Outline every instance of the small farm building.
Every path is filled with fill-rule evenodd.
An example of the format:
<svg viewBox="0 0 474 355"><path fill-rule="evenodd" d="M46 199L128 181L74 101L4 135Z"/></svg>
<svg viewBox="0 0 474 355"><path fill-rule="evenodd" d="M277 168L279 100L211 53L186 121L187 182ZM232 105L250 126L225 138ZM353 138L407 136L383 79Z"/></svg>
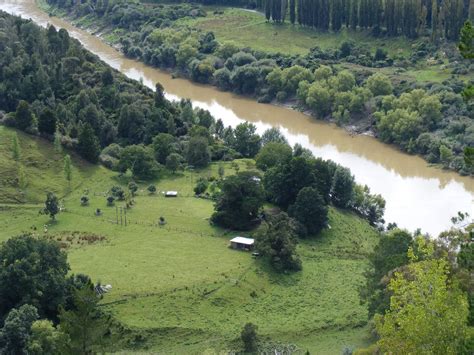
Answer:
<svg viewBox="0 0 474 355"><path fill-rule="evenodd" d="M176 197L178 196L178 192L176 191L168 191L165 193L165 197Z"/></svg>
<svg viewBox="0 0 474 355"><path fill-rule="evenodd" d="M244 250L249 250L253 249L254 243L254 239L250 238L247 238L238 236L230 240L230 245L233 249Z"/></svg>

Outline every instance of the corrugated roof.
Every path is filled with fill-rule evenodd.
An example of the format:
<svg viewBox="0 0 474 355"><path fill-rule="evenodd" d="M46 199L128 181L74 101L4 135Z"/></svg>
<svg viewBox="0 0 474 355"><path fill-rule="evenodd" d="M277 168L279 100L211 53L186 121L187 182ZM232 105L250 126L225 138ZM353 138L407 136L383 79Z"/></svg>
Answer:
<svg viewBox="0 0 474 355"><path fill-rule="evenodd" d="M239 237L241 236L237 237L236 237L230 240L230 242L234 242L236 243L248 245L253 245L254 243L254 239L252 238Z"/></svg>

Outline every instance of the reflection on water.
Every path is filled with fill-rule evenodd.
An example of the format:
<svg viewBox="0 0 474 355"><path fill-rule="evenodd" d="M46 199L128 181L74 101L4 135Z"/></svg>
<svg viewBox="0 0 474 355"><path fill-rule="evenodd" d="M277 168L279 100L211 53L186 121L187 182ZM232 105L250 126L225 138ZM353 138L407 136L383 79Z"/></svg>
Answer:
<svg viewBox="0 0 474 355"><path fill-rule="evenodd" d="M86 47L114 68L152 88L157 81L164 86L167 98L174 100L182 98L190 98L194 105L208 110L217 118L221 118L226 125L234 126L245 120L253 122L260 133L272 126L279 127L291 144L299 143L313 152L317 156L332 160L350 168L359 183L368 185L372 191L383 195L387 202L386 209L386 220L390 222L395 221L398 225L413 230L419 227L424 231L435 234L450 226L450 218L459 211L466 211L473 215L474 179L430 167L419 157L407 155L388 145L383 144L371 137L365 136L352 137L343 130L331 125L316 121L300 113L285 108L263 104L206 86L195 84L183 79L172 79L169 74L124 57L114 49L84 31L78 30L59 18L50 18L36 7L33 0L0 0L0 9L29 18L44 26L48 23L65 28Z"/></svg>

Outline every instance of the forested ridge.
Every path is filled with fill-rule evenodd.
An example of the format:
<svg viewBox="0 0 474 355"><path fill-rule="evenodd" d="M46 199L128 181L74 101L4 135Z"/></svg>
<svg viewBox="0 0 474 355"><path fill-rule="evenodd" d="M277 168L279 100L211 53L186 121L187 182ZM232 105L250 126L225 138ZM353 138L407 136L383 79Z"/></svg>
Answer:
<svg viewBox="0 0 474 355"><path fill-rule="evenodd" d="M240 94L254 96L261 102L296 100L302 109L309 110L319 119L333 119L337 124L361 126L361 130L371 130L383 141L396 144L407 152L420 154L431 163L437 163L465 174L471 174L472 168L466 165L463 156L463 149L474 144L473 104L463 100L462 94L465 84L455 76L472 72L469 60L463 59L453 44L444 43L440 50L428 41L420 41L414 46L410 60L389 55L380 47L373 53L353 42L343 42L339 48L324 50L314 46L306 56L266 53L246 48L240 48L231 42L218 42L212 32L204 32L191 27L174 25L177 18L206 16L205 11L197 5L187 4L161 5L145 5L128 1L88 2L75 6L51 1L50 3L67 9L76 17L93 19L94 26L120 30L114 34L115 42L128 57L136 58L156 67L171 68L194 81L213 84L224 90L230 90ZM419 82L372 72L362 67L393 67L397 74L411 66L426 60L436 63L447 63L454 75L441 83ZM362 65L345 70L338 66L342 61Z"/></svg>

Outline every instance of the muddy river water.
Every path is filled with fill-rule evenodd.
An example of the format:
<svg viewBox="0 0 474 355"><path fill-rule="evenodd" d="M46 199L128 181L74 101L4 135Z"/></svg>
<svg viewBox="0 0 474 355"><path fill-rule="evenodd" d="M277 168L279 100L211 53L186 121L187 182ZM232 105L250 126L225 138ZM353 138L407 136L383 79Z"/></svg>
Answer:
<svg viewBox="0 0 474 355"><path fill-rule="evenodd" d="M330 159L350 168L358 183L369 185L372 192L379 193L387 200L385 218L387 222L394 222L410 230L420 228L425 232L435 235L450 226L450 218L459 211L468 212L474 216L474 179L429 166L423 159L403 153L391 146L381 143L372 137L364 136L352 136L343 130L333 125L318 121L292 110L267 104L260 104L253 100L220 91L212 87L199 85L183 79L172 79L170 74L129 59L91 34L87 33L56 17L50 17L36 6L33 0L0 0L0 9L32 20L45 27L49 22L59 28L65 28L89 50L98 55L102 60L131 78L141 81L152 89L157 81L164 86L168 99L190 98L194 105L208 110L217 118L221 118L226 125L234 126L244 121L250 121L256 125L260 133L270 127L279 127L291 144L299 143L313 152L315 156Z"/></svg>

